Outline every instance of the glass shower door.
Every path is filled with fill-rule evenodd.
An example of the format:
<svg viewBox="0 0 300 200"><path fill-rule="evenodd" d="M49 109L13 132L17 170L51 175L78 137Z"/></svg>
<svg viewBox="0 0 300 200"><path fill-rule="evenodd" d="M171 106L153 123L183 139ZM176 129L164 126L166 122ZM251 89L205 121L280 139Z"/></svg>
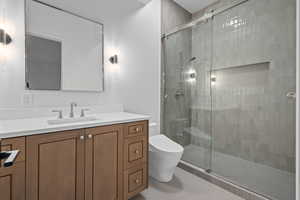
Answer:
<svg viewBox="0 0 300 200"><path fill-rule="evenodd" d="M213 137L212 168L213 172L258 193L280 200L294 200L295 175L295 100L292 93L296 88L296 28L296 0L253 0L238 6L214 17L213 22L213 49L212 88L213 103L212 116L212 133Z"/></svg>
<svg viewBox="0 0 300 200"><path fill-rule="evenodd" d="M189 74L193 72L195 73L195 79L190 81L191 94L190 95L190 126L188 132L191 138L191 141L189 145L185 147L185 151L183 156L183 160L196 166L206 170L211 169L212 138L211 131L212 122L211 119L211 108L212 104L211 91L211 84L210 80L211 76L212 58L212 20L207 20L207 21L194 26L192 29L192 55L194 60L191 66L192 69Z"/></svg>
<svg viewBox="0 0 300 200"><path fill-rule="evenodd" d="M211 106L211 83L210 83L212 43L211 37L212 25L212 21L208 20L206 23L202 23L193 27L171 35L164 39L164 60L165 62L162 79L164 80L163 86L163 121L162 132L175 141L184 146L184 153L182 159L183 161L204 169L210 169L211 167Z"/></svg>
<svg viewBox="0 0 300 200"><path fill-rule="evenodd" d="M190 90L189 86L186 81L185 72L187 71L188 67L189 60L191 59L191 30L185 30L164 38L163 42L164 48L164 62L162 73L163 86L162 91L162 105L163 109L162 116L163 121L162 132L170 138L180 144L184 146L189 144L190 140L189 136L185 134L185 130L190 126L189 113Z"/></svg>

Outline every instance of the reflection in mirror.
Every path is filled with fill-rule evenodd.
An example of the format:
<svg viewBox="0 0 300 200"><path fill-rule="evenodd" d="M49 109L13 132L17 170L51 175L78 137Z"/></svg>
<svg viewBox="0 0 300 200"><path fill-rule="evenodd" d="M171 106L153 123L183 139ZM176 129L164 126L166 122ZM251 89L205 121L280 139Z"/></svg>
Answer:
<svg viewBox="0 0 300 200"><path fill-rule="evenodd" d="M62 48L61 42L32 35L28 34L27 37L27 43L29 48L27 48L27 80L26 85L28 89L35 90L61 90L61 62L62 64L61 55L61 46Z"/></svg>
<svg viewBox="0 0 300 200"><path fill-rule="evenodd" d="M34 0L27 0L26 7L26 73L26 88L32 90L52 90L75 91L103 91L103 25L93 21Z"/></svg>

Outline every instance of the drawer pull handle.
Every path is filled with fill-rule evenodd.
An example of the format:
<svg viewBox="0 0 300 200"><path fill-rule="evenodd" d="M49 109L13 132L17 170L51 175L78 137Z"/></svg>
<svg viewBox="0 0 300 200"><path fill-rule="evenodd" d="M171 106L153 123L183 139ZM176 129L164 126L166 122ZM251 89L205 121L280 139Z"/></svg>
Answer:
<svg viewBox="0 0 300 200"><path fill-rule="evenodd" d="M135 154L139 154L139 150L135 150Z"/></svg>
<svg viewBox="0 0 300 200"><path fill-rule="evenodd" d="M136 179L135 182L137 184L140 182L139 179Z"/></svg>
<svg viewBox="0 0 300 200"><path fill-rule="evenodd" d="M136 128L135 131L138 132L139 130L139 128Z"/></svg>
<svg viewBox="0 0 300 200"><path fill-rule="evenodd" d="M80 140L84 140L86 138L84 136L80 136L79 138Z"/></svg>
<svg viewBox="0 0 300 200"><path fill-rule="evenodd" d="M89 139L92 139L93 136L90 134L88 136Z"/></svg>

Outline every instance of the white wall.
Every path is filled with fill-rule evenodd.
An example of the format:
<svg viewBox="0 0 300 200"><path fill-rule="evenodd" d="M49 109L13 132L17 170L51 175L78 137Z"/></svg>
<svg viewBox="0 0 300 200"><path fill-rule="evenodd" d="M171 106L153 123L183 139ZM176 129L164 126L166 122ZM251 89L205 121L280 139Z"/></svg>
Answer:
<svg viewBox="0 0 300 200"><path fill-rule="evenodd" d="M25 72L24 11L24 0L5 0L7 9L6 16L6 20L10 26L10 32L13 38L13 43L8 46L6 53L10 52L7 60L5 64L0 62L0 109L6 109L10 108L15 109L43 107L67 106L72 100L81 105L123 104L126 110L139 113L150 114L155 121L159 122L159 90L160 48L160 0L154 0L145 6L137 8L132 12L116 19L110 19L110 17L104 17L102 22L105 26L105 87L105 91L101 93L59 92L39 91L29 91L25 90ZM116 51L120 53L120 62L119 66L113 66L109 63L108 58L113 55Z"/></svg>
<svg viewBox="0 0 300 200"><path fill-rule="evenodd" d="M124 18L120 23L118 34L119 34L118 41L118 48L120 52L120 66L119 73L120 77L119 86L119 93L122 97L122 102L126 105L125 109L130 112L139 112L151 115L152 117L152 121L157 122L159 128L160 108L160 66L160 54L161 56L160 47L160 36L161 28L160 24L161 14L161 0L153 0L142 8Z"/></svg>

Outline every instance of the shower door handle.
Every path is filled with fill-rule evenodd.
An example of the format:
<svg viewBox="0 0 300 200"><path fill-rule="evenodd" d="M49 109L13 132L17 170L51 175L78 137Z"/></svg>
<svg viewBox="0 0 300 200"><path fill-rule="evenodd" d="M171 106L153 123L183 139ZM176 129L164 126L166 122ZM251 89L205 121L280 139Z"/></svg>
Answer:
<svg viewBox="0 0 300 200"><path fill-rule="evenodd" d="M287 98L292 99L296 99L296 92L288 92L286 95Z"/></svg>

